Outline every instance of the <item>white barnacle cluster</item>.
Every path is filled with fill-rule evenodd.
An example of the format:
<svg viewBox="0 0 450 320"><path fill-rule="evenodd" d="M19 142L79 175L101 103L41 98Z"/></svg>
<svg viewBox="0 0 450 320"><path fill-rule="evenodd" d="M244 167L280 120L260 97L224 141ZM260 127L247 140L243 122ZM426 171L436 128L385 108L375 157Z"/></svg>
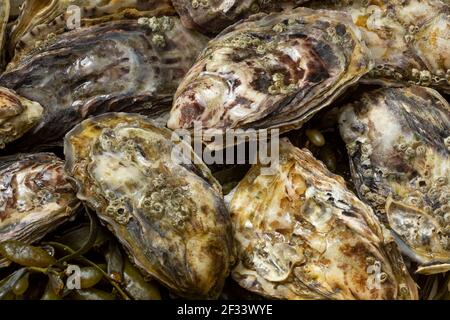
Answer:
<svg viewBox="0 0 450 320"><path fill-rule="evenodd" d="M152 30L154 34L152 38L153 44L163 49L166 45L166 33L170 31L174 28L174 22L173 18L166 16L160 17L143 17L138 20L138 24L148 26Z"/></svg>

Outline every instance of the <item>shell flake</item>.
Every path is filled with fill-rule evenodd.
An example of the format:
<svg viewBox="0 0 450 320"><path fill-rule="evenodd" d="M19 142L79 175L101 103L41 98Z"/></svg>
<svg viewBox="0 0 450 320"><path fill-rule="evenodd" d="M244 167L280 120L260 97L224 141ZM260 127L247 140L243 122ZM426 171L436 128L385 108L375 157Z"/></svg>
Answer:
<svg viewBox="0 0 450 320"><path fill-rule="evenodd" d="M48 233L54 230L64 222L68 221L76 213L79 203L75 192L64 171L64 162L52 154L42 153L30 155L19 155L0 158L0 242L16 240L28 243L32 243L41 239Z"/></svg>
<svg viewBox="0 0 450 320"><path fill-rule="evenodd" d="M63 138L66 133L88 116L113 111L139 112L148 115L160 114L166 111L180 80L193 64L197 55L206 44L207 38L195 32L185 29L176 17L162 17L115 21L80 29L57 36L55 40L23 59L16 68L5 73L0 78L0 83L26 98L40 103L44 108L44 118L17 142L17 147L23 149L44 144L50 144Z"/></svg>
<svg viewBox="0 0 450 320"><path fill-rule="evenodd" d="M237 188L231 201L230 208L237 244L239 263L232 273L233 278L244 288L272 299L418 299L417 288L406 268L393 240L382 226L371 209L346 188L344 180L328 171L323 164L315 159L309 151L296 148L287 141L282 141L280 148L280 163L275 175L263 175L260 170L264 167L259 164L253 167Z"/></svg>
<svg viewBox="0 0 450 320"><path fill-rule="evenodd" d="M120 241L134 262L146 275L156 278L178 295L188 298L217 298L230 271L230 265L234 259L230 217L222 198L221 188L208 169L194 154L190 146L183 142L175 142L169 130L157 127L146 118L138 115L113 113L96 117L85 121L68 134L65 141L66 169L76 182L79 190L78 197L89 204ZM193 162L178 162L184 155L179 147L191 153Z"/></svg>
<svg viewBox="0 0 450 320"><path fill-rule="evenodd" d="M227 29L210 43L181 84L176 94L168 126L172 129L191 129L198 123L211 134L218 134L228 129L279 129L286 131L299 127L321 109L328 105L351 85L370 70L371 62L365 46L360 40L359 31L346 14L339 12L299 8L288 12L256 15Z"/></svg>
<svg viewBox="0 0 450 320"><path fill-rule="evenodd" d="M360 99L343 108L340 123L341 134L347 145L352 167L352 176L357 186L360 196L374 208L382 221L392 229L403 252L421 265L419 273L434 273L449 270L450 254L450 107L446 100L433 89L413 86L402 88L390 88L380 89L363 94Z"/></svg>

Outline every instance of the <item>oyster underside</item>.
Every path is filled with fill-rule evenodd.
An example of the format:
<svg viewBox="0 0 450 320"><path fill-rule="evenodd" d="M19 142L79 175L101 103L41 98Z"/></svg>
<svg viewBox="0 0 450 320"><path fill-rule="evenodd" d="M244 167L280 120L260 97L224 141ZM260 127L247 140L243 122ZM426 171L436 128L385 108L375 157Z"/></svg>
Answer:
<svg viewBox="0 0 450 320"><path fill-rule="evenodd" d="M278 0L274 1L248 0L232 0L228 1L208 0L172 0L174 6L181 18L184 25L189 28L209 33L218 33L234 23L253 14L260 12L271 12L280 11L284 9L291 9L295 6L308 1L309 0Z"/></svg>
<svg viewBox="0 0 450 320"><path fill-rule="evenodd" d="M172 15L175 12L169 0L147 0L145 1L135 0L32 0L27 0L23 5L20 15L12 30L9 42L9 49L11 54L15 53L15 60L31 47L48 37L54 37L54 35L82 26L97 24L104 21L117 20L142 16Z"/></svg>
<svg viewBox="0 0 450 320"><path fill-rule="evenodd" d="M335 1L312 1L311 6L315 8L330 8L348 12L357 26L361 29L363 37L375 60L376 66L365 80L371 82L396 85L400 83L427 86L431 86L446 93L450 93L450 58L448 54L450 50L450 6L448 1L434 0L353 0L349 1L337 0Z"/></svg>
<svg viewBox="0 0 450 320"><path fill-rule="evenodd" d="M319 110L327 105L370 70L371 62L365 46L360 40L360 32L345 13L299 8L285 13L259 14L230 27L211 42L182 82L176 94L168 126L172 129L191 129L198 123L212 135L221 133L228 129L267 129L278 128L285 131L299 127Z"/></svg>
<svg viewBox="0 0 450 320"><path fill-rule="evenodd" d="M138 115L112 113L86 120L67 135L65 140L66 170L75 180L79 189L78 197L94 209L102 221L109 227L125 248L136 265L147 275L156 278L178 295L188 298L217 298L229 273L233 255L233 245L230 219L221 195L221 188L208 169L195 155L191 147L183 142L176 142L169 130L156 127L146 118ZM180 162L179 159L192 160Z"/></svg>
<svg viewBox="0 0 450 320"><path fill-rule="evenodd" d="M180 80L193 64L198 53L206 46L207 38L195 32L185 29L177 18L173 17L148 18L114 21L79 29L57 36L55 41L37 50L22 60L16 68L5 73L0 78L1 85L13 89L22 96L40 103L44 108L43 119L17 142L17 146L22 149L58 141L75 125L90 115L114 111L140 112L150 115L166 111L179 84Z"/></svg>
<svg viewBox="0 0 450 320"><path fill-rule="evenodd" d="M4 149L5 145L18 139L36 124L42 118L43 110L42 106L38 103L29 100L17 95L15 92L6 88L0 87L0 149Z"/></svg>
<svg viewBox="0 0 450 320"><path fill-rule="evenodd" d="M10 1L8 0L3 0L5 1L0 1L0 70L3 71L3 69L5 62L4 49L6 38L7 23L8 23L10 12Z"/></svg>
<svg viewBox="0 0 450 320"><path fill-rule="evenodd" d="M418 272L426 274L444 272L450 270L450 107L446 100L433 89L415 86L401 88L389 88L376 90L362 95L361 99L343 108L340 123L341 134L347 145L352 167L352 176L361 197L371 205L385 224L390 226L403 253L421 264Z"/></svg>
<svg viewBox="0 0 450 320"><path fill-rule="evenodd" d="M41 239L48 233L54 230L64 222L68 221L75 214L79 204L76 194L64 171L64 162L52 154L44 153L29 155L18 155L0 159L0 242L11 240L18 240L28 243L32 243Z"/></svg>
<svg viewBox="0 0 450 320"><path fill-rule="evenodd" d="M237 244L239 263L232 273L233 278L244 288L269 298L282 299L418 299L417 287L411 278L393 241L388 232L383 229L373 211L346 188L343 178L334 175L328 171L322 163L313 158L309 151L297 149L287 141L282 141L280 148L280 163L274 175L261 175L262 165L255 165L237 188L231 202L231 213Z"/></svg>

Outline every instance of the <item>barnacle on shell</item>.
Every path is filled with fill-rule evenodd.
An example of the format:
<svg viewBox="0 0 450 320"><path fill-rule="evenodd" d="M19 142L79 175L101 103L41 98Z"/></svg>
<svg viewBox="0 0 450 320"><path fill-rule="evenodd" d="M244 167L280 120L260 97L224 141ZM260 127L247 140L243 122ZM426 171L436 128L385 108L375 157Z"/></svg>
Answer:
<svg viewBox="0 0 450 320"><path fill-rule="evenodd" d="M340 120L341 133L348 147L352 168L352 175L361 198L373 206L382 221L391 228L402 251L420 264L419 273L435 273L450 270L450 150L445 142L450 135L450 108L446 100L433 89L412 86L403 88L383 88L363 94L360 99L343 108Z"/></svg>

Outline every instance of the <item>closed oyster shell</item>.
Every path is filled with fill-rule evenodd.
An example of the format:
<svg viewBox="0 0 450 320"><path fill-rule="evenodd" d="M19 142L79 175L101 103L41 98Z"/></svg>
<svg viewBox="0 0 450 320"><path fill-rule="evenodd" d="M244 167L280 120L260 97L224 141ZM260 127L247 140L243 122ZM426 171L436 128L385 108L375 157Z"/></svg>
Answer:
<svg viewBox="0 0 450 320"><path fill-rule="evenodd" d="M0 68L2 72L5 62L4 49L6 38L6 34L7 24L9 20L10 10L10 1L8 0L4 0L0 1Z"/></svg>
<svg viewBox="0 0 450 320"><path fill-rule="evenodd" d="M359 40L359 32L346 14L332 11L314 10L299 8L288 12L256 15L227 29L211 42L182 82L176 94L168 126L172 129L192 129L195 123L200 123L204 129L209 129L205 137L222 133L228 129L273 129L278 128L285 131L299 127L319 110L327 105L370 70L371 64L365 45Z"/></svg>
<svg viewBox="0 0 450 320"><path fill-rule="evenodd" d="M382 221L391 228L402 251L421 265L418 271L422 273L435 273L450 270L450 106L434 89L412 86L403 88L389 88L377 90L363 94L361 98L343 109L340 121L340 129L351 159L352 175L361 198L373 206Z"/></svg>
<svg viewBox="0 0 450 320"><path fill-rule="evenodd" d="M29 155L18 155L0 159L0 242L12 240L18 240L27 243L32 243L41 239L48 233L54 230L64 222L68 221L75 214L79 204L76 194L64 171L64 162L52 154L46 153ZM4 261L0 261L0 266L4 265Z"/></svg>
<svg viewBox="0 0 450 320"><path fill-rule="evenodd" d="M262 165L255 165L237 188L231 202L231 212L237 244L239 263L232 273L233 278L244 288L272 299L418 299L417 287L411 278L393 241L383 229L373 211L346 188L343 178L330 173L323 164L315 159L309 151L297 149L287 141L282 141L280 148L280 163L274 176L261 174Z"/></svg>
<svg viewBox="0 0 450 320"><path fill-rule="evenodd" d="M232 24L255 13L262 12L269 12L280 11L284 9L293 8L294 6L309 1L307 0L278 0L272 1L262 0L232 0L228 1L212 0L172 0L173 4L181 18L183 23L187 28L196 29L203 32L216 34Z"/></svg>
<svg viewBox="0 0 450 320"><path fill-rule="evenodd" d="M17 95L15 92L6 88L0 87L0 149L4 149L5 145L18 139L36 124L42 117L43 109L40 104L29 100Z"/></svg>
<svg viewBox="0 0 450 320"><path fill-rule="evenodd" d="M68 134L65 141L65 152L67 160L66 170L75 180L79 189L78 197L89 204L120 241L129 254L132 261L147 275L156 278L178 295L188 298L217 298L230 271L230 264L233 258L233 246L230 217L222 198L220 185L212 176L209 170L194 154L190 146L182 142L171 142L172 134L169 130L156 127L146 118L138 115L113 113L96 117L85 121ZM192 161L182 165L176 160L183 156L177 148L187 149Z"/></svg>
<svg viewBox="0 0 450 320"><path fill-rule="evenodd" d="M133 18L141 16L148 16L171 15L174 11L169 0L146 0L144 1L134 0L31 0L26 0L22 8L21 13L11 33L9 44L11 54L16 53L15 62L25 52L35 45L35 43L44 40L48 37L54 37L55 34L59 34L73 28L70 24L75 16L75 12L70 10L73 8L79 9L80 17L80 26L92 25L111 20L118 20L126 18Z"/></svg>
<svg viewBox="0 0 450 320"><path fill-rule="evenodd" d="M361 29L364 39L374 58L376 66L364 81L371 83L395 85L401 83L406 84L410 83L425 86L431 86L446 93L450 93L450 59L448 53L450 49L450 7L448 1L432 0L353 0L349 1L336 0L334 1L312 1L311 6L317 8L330 8L348 12L357 26Z"/></svg>
<svg viewBox="0 0 450 320"><path fill-rule="evenodd" d="M166 111L180 80L193 64L198 53L206 44L207 38L195 32L185 29L177 18L171 17L115 21L83 28L57 36L54 42L50 43L26 57L16 68L5 73L0 78L0 85L16 90L20 95L40 103L44 108L44 118L17 143L17 147L22 149L58 141L75 125L90 115L114 111L141 112L149 115L160 114Z"/></svg>

